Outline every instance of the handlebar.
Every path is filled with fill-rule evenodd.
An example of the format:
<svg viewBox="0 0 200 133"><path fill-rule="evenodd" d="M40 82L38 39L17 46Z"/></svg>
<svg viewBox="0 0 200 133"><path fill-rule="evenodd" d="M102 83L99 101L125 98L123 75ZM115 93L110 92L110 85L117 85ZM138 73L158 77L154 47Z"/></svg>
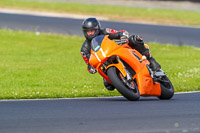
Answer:
<svg viewBox="0 0 200 133"><path fill-rule="evenodd" d="M122 45L127 43L127 41L118 40L114 40L118 45Z"/></svg>

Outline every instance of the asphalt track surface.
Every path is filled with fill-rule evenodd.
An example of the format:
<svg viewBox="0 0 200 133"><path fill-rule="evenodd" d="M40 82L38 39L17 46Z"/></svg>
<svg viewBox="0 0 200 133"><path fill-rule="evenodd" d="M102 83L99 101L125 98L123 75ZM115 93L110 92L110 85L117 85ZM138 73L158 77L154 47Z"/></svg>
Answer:
<svg viewBox="0 0 200 133"><path fill-rule="evenodd" d="M191 45L193 46L200 47L200 28L184 27L167 26L159 25L142 24L132 23L113 22L109 21L101 21L101 23L102 27L107 28L105 27L113 28L119 30L126 30L130 32L130 34L137 34L143 37L146 43L147 42L155 42L167 44L182 45ZM82 36L81 26L83 19L60 18L58 17L47 17L41 16L8 14L9 13L0 13L0 28L4 28L16 30L24 30L31 31L56 33Z"/></svg>
<svg viewBox="0 0 200 133"><path fill-rule="evenodd" d="M140 101L128 101L122 97L98 98L68 99L46 100L32 100L4 101L0 101L0 132L3 133L200 133L200 91L195 93L175 94L171 100L160 100L156 98L141 98Z"/></svg>

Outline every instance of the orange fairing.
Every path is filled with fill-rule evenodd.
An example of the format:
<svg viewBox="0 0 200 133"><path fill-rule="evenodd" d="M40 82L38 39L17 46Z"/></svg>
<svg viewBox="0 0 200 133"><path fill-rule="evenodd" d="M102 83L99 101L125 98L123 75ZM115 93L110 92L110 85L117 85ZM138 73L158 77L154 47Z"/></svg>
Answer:
<svg viewBox="0 0 200 133"><path fill-rule="evenodd" d="M125 71L123 64L122 66L122 63L117 63L119 64L113 64L109 65L106 69L108 69L110 67L114 66L121 72L124 77L128 76L127 75L126 69Z"/></svg>
<svg viewBox="0 0 200 133"><path fill-rule="evenodd" d="M106 74L106 73L102 71L102 66L104 62L108 59L113 56L115 56L121 60L122 60L128 64L135 72L136 73L133 77L133 79L136 79L139 91L141 96L159 96L161 95L161 91L160 84L155 82L155 84L153 81L150 75L150 73L146 65L149 65L149 62L147 60L141 61L142 55L137 51L132 49L127 45L129 44L119 45L115 42L114 41L109 39L108 36L100 36L98 42L99 40L98 45L94 45L92 44L91 56L89 62L98 72L101 76L111 83L111 82L109 78ZM126 71L122 62L118 62L118 63L111 64L105 67L104 68L104 69L108 69L109 67L114 66L122 73L125 78L127 74ZM92 43L95 43L95 41L93 38L94 42Z"/></svg>
<svg viewBox="0 0 200 133"><path fill-rule="evenodd" d="M161 91L160 84L156 82L155 83L154 85L153 80L149 74L149 72L147 68L148 67L144 67L137 75L137 84L139 84L138 89L139 87L140 95L143 96L159 96L161 95Z"/></svg>

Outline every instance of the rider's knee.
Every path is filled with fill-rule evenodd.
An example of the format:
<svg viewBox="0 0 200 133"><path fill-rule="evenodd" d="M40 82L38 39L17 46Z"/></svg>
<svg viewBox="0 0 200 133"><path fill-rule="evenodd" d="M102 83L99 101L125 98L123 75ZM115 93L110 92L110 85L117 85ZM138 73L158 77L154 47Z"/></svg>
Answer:
<svg viewBox="0 0 200 133"><path fill-rule="evenodd" d="M129 45L133 48L137 47L144 46L144 42L142 38L140 36L136 35L131 35L129 38Z"/></svg>

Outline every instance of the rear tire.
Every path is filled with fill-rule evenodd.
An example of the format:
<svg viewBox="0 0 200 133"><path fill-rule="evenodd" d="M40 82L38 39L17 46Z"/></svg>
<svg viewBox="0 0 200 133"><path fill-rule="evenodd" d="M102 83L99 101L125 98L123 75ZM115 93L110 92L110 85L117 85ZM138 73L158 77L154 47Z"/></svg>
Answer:
<svg viewBox="0 0 200 133"><path fill-rule="evenodd" d="M110 67L109 69L108 67L107 74L108 76L111 81L113 86L115 86L115 87L120 93L122 95L126 98L131 101L135 101L139 100L140 96L140 94L137 86L134 80L131 81L131 85L134 86L131 88L129 87L130 85L128 87L126 84L123 80L122 78L126 79L123 77L122 76L122 75L120 71L115 67Z"/></svg>
<svg viewBox="0 0 200 133"><path fill-rule="evenodd" d="M163 76L161 80L159 79L156 81L160 83L161 89L161 96L159 97L161 100L165 100L170 99L173 97L174 93L174 88L171 82L168 78L167 76Z"/></svg>

